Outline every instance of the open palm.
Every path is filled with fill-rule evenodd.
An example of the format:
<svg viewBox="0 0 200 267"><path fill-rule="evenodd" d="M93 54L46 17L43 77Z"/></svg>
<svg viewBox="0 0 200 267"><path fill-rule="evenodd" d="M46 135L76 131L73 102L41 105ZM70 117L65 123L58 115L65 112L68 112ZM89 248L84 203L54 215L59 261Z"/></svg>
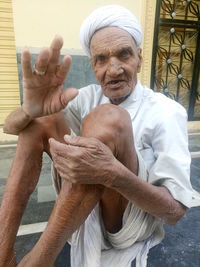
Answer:
<svg viewBox="0 0 200 267"><path fill-rule="evenodd" d="M58 112L66 106L68 102L74 98L79 92L75 89L69 89L62 91L65 78L70 68L71 62L71 56L65 56L60 65L59 62L60 51L64 42L60 36L56 36L52 42L50 48L46 48L41 51L35 63L35 67L39 73L45 73L42 75L36 74L31 65L31 55L27 49L23 51L22 58L23 87L23 109L26 114L33 118L50 115Z"/></svg>

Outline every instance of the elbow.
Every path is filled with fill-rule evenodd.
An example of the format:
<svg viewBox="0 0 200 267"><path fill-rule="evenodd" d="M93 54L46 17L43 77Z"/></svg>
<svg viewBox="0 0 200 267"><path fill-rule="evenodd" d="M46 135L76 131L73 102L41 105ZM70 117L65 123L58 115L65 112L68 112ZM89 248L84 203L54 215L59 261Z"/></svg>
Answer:
<svg viewBox="0 0 200 267"><path fill-rule="evenodd" d="M185 215L186 211L186 207L185 207L180 203L174 200L175 202L175 204L174 204L172 209L171 207L168 213L165 218L166 223L170 225L174 225Z"/></svg>

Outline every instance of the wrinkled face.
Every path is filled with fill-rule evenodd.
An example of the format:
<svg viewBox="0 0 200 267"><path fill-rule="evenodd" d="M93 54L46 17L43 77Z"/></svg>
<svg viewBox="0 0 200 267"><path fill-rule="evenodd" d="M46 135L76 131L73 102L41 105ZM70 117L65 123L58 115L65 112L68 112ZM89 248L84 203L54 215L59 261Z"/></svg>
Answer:
<svg viewBox="0 0 200 267"><path fill-rule="evenodd" d="M135 86L137 82L137 74L140 70L142 57L141 56L141 49L136 46L135 42L129 33L119 28L115 27L106 27L96 32L92 37L90 46L91 52L91 62L94 73L102 88L104 95L108 97L112 103L117 105L124 101L131 93Z"/></svg>

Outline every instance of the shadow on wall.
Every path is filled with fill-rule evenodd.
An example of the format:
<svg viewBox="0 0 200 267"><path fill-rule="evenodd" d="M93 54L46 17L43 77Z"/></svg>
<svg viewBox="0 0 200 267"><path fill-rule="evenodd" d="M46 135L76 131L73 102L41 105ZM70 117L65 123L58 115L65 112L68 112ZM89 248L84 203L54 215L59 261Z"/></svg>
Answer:
<svg viewBox="0 0 200 267"><path fill-rule="evenodd" d="M89 85L87 84L97 83L93 72L91 66L88 56L74 55L72 57L72 64L68 75L66 80L65 81L64 88L70 87L74 87L78 89L82 87ZM21 105L22 103L23 96L22 85L22 80L21 59L21 55L19 52L17 55L18 71L20 87L20 93ZM37 54L33 54L32 53L31 58L32 65L34 65L35 61L37 57ZM62 60L63 56L60 56L60 61Z"/></svg>

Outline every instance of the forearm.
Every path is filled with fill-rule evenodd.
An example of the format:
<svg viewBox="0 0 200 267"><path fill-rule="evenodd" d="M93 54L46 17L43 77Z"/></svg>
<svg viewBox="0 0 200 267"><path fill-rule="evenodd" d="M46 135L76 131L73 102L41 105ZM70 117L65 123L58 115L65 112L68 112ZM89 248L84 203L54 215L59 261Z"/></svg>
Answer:
<svg viewBox="0 0 200 267"><path fill-rule="evenodd" d="M48 223L47 227L39 240L31 252L29 256L22 261L19 266L21 267L26 266L26 260L27 262L28 266L41 267L52 266L57 256L66 242L71 236L74 231L83 223L91 211L95 206L99 200L103 192L103 186L97 185L84 185L74 186L70 190L67 185L64 184L56 202L55 206L52 213Z"/></svg>
<svg viewBox="0 0 200 267"><path fill-rule="evenodd" d="M117 161L115 165L113 179L111 187L116 190L123 195L123 196L131 201L140 208L151 214L155 216L163 219L170 224L174 224L183 216L185 212L185 208L178 202L172 197L168 190L164 187L159 186L155 186L143 180L137 176L120 163Z"/></svg>
<svg viewBox="0 0 200 267"><path fill-rule="evenodd" d="M32 120L32 118L23 111L22 107L20 107L9 114L5 121L5 123L3 129L4 133L18 135L22 130L28 126L28 125Z"/></svg>

